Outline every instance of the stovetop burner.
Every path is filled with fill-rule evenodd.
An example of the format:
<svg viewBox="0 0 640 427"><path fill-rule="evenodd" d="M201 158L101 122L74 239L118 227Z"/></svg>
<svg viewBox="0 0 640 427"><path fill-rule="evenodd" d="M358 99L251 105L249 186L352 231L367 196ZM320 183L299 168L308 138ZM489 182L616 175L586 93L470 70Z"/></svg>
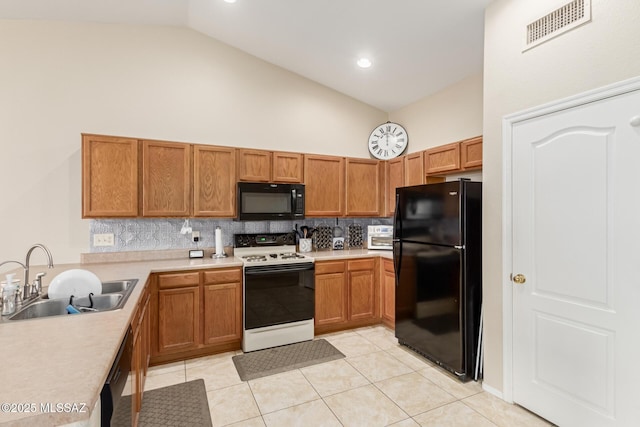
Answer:
<svg viewBox="0 0 640 427"><path fill-rule="evenodd" d="M262 261L266 261L266 259L267 259L265 255L248 255L246 256L242 256L243 259L249 262Z"/></svg>
<svg viewBox="0 0 640 427"><path fill-rule="evenodd" d="M314 262L313 258L296 253L295 238L294 233L265 233L261 234L234 234L235 247L234 251L235 255L243 259L244 265L255 264L267 264L271 265L297 263L308 262Z"/></svg>

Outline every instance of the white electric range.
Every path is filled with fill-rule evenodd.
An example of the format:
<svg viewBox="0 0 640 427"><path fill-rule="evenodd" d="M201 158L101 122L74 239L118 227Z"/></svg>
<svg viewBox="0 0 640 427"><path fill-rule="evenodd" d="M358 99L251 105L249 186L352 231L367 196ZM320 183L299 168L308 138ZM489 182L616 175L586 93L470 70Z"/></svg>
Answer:
<svg viewBox="0 0 640 427"><path fill-rule="evenodd" d="M295 233L264 233L262 234L234 234L234 255L243 260L243 351L247 352L314 339L315 285L315 266L313 258L295 252Z"/></svg>

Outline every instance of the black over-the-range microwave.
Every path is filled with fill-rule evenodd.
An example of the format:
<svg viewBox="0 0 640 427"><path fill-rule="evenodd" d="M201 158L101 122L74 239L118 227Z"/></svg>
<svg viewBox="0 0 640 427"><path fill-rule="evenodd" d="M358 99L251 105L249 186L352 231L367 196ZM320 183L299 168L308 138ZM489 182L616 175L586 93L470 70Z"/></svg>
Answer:
<svg viewBox="0 0 640 427"><path fill-rule="evenodd" d="M238 182L237 200L238 220L260 221L267 220L286 220L303 219L305 211L305 188L303 184L256 183L244 182Z"/></svg>

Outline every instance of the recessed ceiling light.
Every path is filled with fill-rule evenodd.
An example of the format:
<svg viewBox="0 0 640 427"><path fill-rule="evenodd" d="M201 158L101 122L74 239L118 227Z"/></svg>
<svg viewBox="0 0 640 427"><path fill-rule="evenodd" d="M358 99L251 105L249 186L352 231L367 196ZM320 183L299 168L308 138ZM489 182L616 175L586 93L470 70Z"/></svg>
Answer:
<svg viewBox="0 0 640 427"><path fill-rule="evenodd" d="M235 0L224 0L225 2L230 3L234 3L237 1Z"/></svg>
<svg viewBox="0 0 640 427"><path fill-rule="evenodd" d="M371 67L372 63L368 58L363 58L365 57L358 59L357 64L359 67L363 68L367 68Z"/></svg>

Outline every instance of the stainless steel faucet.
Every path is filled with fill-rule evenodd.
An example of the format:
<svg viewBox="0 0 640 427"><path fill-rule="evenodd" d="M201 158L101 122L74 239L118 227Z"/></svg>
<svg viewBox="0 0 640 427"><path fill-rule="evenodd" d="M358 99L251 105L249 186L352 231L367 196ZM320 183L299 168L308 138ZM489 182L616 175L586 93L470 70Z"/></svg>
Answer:
<svg viewBox="0 0 640 427"><path fill-rule="evenodd" d="M39 295L41 291L41 277L46 273L39 273L33 285L32 289L30 289L32 286L29 282L29 277L30 257L33 251L38 248L42 249L46 254L48 258L48 268L53 268L54 266L52 256L50 251L43 245L38 243L33 245L28 251L26 257L25 264L23 265L24 271L24 283L23 300L26 301L31 298Z"/></svg>

